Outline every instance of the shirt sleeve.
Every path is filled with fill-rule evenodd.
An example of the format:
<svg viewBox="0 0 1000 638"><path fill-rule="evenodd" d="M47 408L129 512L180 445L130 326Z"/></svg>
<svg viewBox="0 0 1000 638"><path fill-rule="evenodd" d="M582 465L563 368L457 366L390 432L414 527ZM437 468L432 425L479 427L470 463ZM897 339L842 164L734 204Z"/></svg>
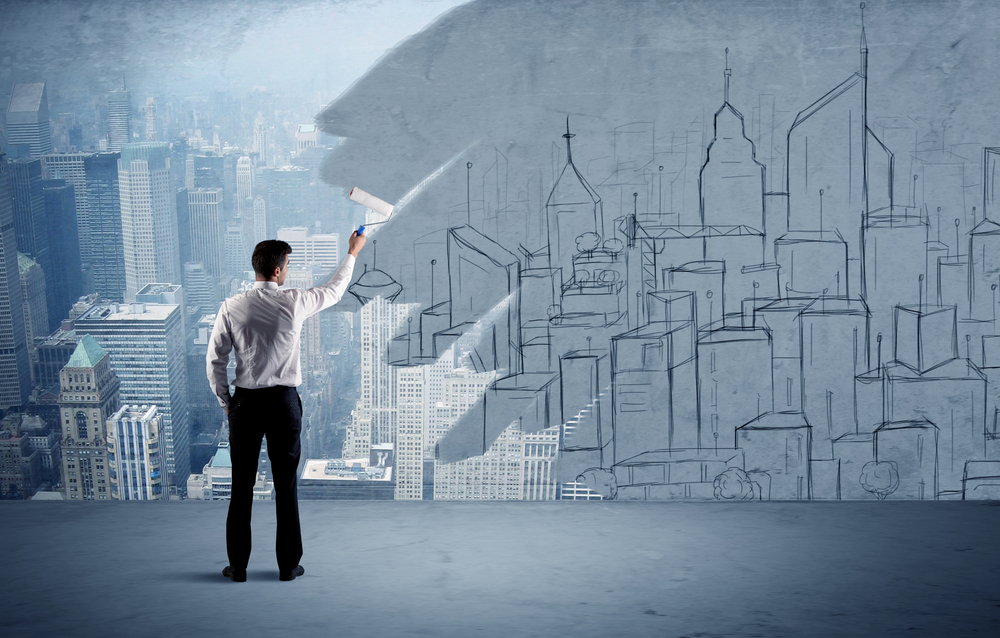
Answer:
<svg viewBox="0 0 1000 638"><path fill-rule="evenodd" d="M325 284L301 291L298 297L298 309L302 314L303 318L311 316L337 303L343 296L351 279L355 262L354 256L349 254L344 260L332 278Z"/></svg>
<svg viewBox="0 0 1000 638"><path fill-rule="evenodd" d="M228 409L230 398L227 368L229 361L229 355L233 347L233 342L230 324L226 308L226 302L223 302L217 314L206 357L208 379L212 390L219 400L221 407Z"/></svg>

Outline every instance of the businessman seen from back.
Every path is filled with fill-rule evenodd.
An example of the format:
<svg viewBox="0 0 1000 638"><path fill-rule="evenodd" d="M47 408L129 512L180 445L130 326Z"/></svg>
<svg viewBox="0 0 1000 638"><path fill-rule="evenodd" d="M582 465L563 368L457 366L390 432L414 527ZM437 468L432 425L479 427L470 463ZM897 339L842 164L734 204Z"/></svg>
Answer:
<svg viewBox="0 0 1000 638"><path fill-rule="evenodd" d="M299 354L300 335L305 319L337 303L342 297L351 279L355 260L367 240L352 232L347 257L327 283L308 289L280 289L287 278L290 247L285 241L264 240L255 247L251 260L257 278L253 288L224 301L217 315L207 354L207 371L210 384L229 420L229 446L232 462L232 485L226 532L229 564L222 574L236 582L244 582L251 549L251 508L262 439L266 436L275 494L277 523L275 546L280 580L291 580L305 573L299 562L303 552L298 510L296 474L300 456L301 403L296 388L301 382ZM235 355L236 365L235 390L230 396L227 367L231 350Z"/></svg>

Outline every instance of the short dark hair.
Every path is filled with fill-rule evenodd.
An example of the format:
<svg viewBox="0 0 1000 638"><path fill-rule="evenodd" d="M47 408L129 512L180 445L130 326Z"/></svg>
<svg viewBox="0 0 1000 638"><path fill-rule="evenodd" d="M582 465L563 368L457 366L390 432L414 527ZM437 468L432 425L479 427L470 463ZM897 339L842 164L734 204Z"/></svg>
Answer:
<svg viewBox="0 0 1000 638"><path fill-rule="evenodd" d="M272 276L275 268L281 268L284 264L285 256L292 253L292 247L286 242L279 240L264 240L256 245L252 257L252 263L254 271L259 274L268 277Z"/></svg>

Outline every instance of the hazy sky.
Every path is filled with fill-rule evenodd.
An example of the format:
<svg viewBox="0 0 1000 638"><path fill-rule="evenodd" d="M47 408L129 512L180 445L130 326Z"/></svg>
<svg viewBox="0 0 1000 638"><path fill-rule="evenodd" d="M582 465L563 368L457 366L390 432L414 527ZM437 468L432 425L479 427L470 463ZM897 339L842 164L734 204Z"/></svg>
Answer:
<svg viewBox="0 0 1000 638"><path fill-rule="evenodd" d="M50 98L57 110L64 96L85 91L100 93L116 87L123 72L135 92L149 95L160 90L200 92L219 88L240 90L262 85L278 92L296 88L314 89L335 97L373 65L387 51L463 0L333 0L302 2L263 0L240 2L232 0L141 2L131 0L103 0L99 2L0 2L0 91L6 96L14 82L48 81Z"/></svg>

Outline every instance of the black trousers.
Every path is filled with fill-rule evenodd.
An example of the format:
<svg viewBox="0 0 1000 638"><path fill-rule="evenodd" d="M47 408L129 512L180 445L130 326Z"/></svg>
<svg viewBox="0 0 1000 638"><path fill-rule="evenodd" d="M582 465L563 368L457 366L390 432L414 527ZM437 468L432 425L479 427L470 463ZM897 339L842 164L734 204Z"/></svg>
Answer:
<svg viewBox="0 0 1000 638"><path fill-rule="evenodd" d="M245 389L237 387L229 406L229 438L233 472L231 498L226 526L227 548L230 567L237 569L246 569L251 551L251 514L253 495L262 440L266 436L275 494L277 524L275 548L279 570L287 573L298 565L302 555L302 544L297 499L297 469L300 457L301 401L295 387L275 386L261 389Z"/></svg>

